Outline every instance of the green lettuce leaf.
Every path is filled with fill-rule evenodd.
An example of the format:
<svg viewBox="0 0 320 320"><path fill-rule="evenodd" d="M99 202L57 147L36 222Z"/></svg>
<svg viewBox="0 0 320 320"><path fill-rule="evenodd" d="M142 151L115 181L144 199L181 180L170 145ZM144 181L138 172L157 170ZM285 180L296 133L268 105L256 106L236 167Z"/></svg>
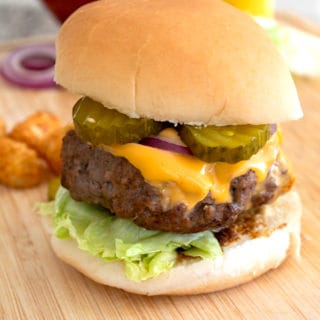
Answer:
<svg viewBox="0 0 320 320"><path fill-rule="evenodd" d="M255 17L256 22L268 32L274 43L282 55L291 72L298 75L309 76L319 76L320 72L320 41L318 37L288 25L282 24L275 20L259 17Z"/></svg>
<svg viewBox="0 0 320 320"><path fill-rule="evenodd" d="M149 230L145 229L134 224L131 220L118 218L112 215L105 209L99 206L86 204L72 199L68 191L62 187L59 188L55 201L44 204L39 204L37 210L39 213L52 216L55 236L62 239L71 237L76 241L80 249L87 251L91 255L100 257L106 261L111 261L120 260L124 263L125 267L126 276L133 281L140 281L155 277L160 274L167 271L174 266L177 261L179 251L185 255L205 259L213 259L223 254L218 242L211 231L202 232L190 234L181 234Z"/></svg>

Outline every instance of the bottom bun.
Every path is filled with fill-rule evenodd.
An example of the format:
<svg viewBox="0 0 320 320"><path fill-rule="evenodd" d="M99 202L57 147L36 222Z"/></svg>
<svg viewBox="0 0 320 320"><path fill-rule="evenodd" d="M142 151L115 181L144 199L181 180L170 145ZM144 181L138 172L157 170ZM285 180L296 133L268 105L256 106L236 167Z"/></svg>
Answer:
<svg viewBox="0 0 320 320"><path fill-rule="evenodd" d="M122 289L129 292L146 295L181 295L207 293L221 290L245 283L280 265L292 249L296 256L299 257L300 247L300 224L302 208L298 194L292 191L280 197L272 204L263 207L263 216L270 226L269 234L252 239L245 236L236 243L223 247L224 255L212 260L184 259L169 271L155 278L136 283L126 278L123 263L119 261L113 262L106 262L99 258L90 255L78 248L76 242L71 239L61 240L52 235L52 247L58 257L98 283Z"/></svg>

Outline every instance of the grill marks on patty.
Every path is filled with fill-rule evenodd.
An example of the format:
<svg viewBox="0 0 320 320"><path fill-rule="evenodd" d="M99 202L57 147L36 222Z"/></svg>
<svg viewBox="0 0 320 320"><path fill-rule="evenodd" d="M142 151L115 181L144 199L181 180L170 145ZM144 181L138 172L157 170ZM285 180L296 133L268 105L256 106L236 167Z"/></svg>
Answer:
<svg viewBox="0 0 320 320"><path fill-rule="evenodd" d="M91 146L81 141L74 131L69 131L64 138L62 152L63 167L62 172L62 185L68 189L72 197L77 200L100 205L108 209L118 217L133 219L136 224L145 228L182 233L191 233L206 230L224 229L230 226L240 214L254 205L260 205L271 200L278 189L274 175L269 175L263 185L258 187L260 192L256 192L257 180L256 174L250 170L245 174L235 178L231 181L230 190L233 202L216 204L210 193L202 200L190 211L184 203L180 203L166 211L163 206L162 196L159 190L144 180L142 174L124 158L115 156L103 149ZM277 172L282 170L272 170Z"/></svg>

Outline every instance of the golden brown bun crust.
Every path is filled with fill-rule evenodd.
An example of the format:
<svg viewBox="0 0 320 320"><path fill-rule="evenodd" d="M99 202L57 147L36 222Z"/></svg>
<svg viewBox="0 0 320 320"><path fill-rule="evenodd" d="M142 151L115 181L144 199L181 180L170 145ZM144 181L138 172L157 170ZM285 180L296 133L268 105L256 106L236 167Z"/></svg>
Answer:
<svg viewBox="0 0 320 320"><path fill-rule="evenodd" d="M298 193L291 191L277 200L274 204L265 206L264 213L266 221L270 221L270 226L275 229L270 236L253 239L245 239L233 245L223 248L224 255L213 260L186 261L177 265L168 272L157 277L139 283L128 280L125 276L123 263L119 262L105 262L101 259L91 256L77 247L76 242L71 239L60 240L52 235L52 246L57 256L96 282L115 287L134 293L148 295L176 295L197 294L217 291L232 287L250 281L271 269L278 267L287 255L290 248L298 257L300 249L300 221L302 209ZM287 226L279 228L283 223Z"/></svg>
<svg viewBox="0 0 320 320"><path fill-rule="evenodd" d="M148 117L157 120L197 124L255 124L280 122L300 118L302 113L295 87L290 74L281 57L268 35L247 15L220 0L128 0L114 1L110 0L94 2L83 7L72 15L61 28L57 41L56 81L73 92L89 96L107 106L134 117Z"/></svg>

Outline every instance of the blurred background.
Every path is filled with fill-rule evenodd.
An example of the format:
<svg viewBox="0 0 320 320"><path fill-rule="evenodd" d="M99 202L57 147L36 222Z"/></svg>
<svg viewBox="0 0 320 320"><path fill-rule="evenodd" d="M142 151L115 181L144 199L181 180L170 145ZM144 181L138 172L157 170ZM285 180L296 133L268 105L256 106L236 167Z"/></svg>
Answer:
<svg viewBox="0 0 320 320"><path fill-rule="evenodd" d="M52 35L56 33L59 27L59 21L51 14L41 0L0 0L0 42L5 42L20 38L41 36L44 35ZM280 11L285 11L295 13L312 21L320 24L320 0L276 0L276 9ZM74 0L51 0L54 5L60 2L65 5L69 4Z"/></svg>

